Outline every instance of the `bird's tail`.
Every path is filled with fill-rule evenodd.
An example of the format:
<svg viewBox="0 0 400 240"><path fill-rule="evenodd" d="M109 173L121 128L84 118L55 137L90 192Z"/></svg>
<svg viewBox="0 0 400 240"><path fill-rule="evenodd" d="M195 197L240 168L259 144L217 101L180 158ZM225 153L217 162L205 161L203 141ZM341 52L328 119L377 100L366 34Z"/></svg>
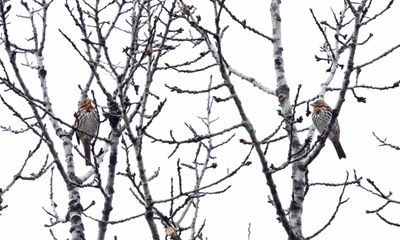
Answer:
<svg viewBox="0 0 400 240"><path fill-rule="evenodd" d="M90 140L88 141L82 141L83 146L84 150L85 159L86 163L87 166L91 166L91 153L90 144Z"/></svg>
<svg viewBox="0 0 400 240"><path fill-rule="evenodd" d="M346 158L346 155L341 145L340 141L335 141L333 142L332 142L334 146L336 151L339 158L339 159L344 158Z"/></svg>

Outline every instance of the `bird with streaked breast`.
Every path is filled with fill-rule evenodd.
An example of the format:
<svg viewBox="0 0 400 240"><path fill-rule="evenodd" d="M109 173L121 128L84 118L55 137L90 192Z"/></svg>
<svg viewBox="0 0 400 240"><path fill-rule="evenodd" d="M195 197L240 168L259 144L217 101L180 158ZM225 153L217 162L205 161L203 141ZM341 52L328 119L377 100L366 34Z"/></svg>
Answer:
<svg viewBox="0 0 400 240"><path fill-rule="evenodd" d="M314 108L312 113L312 117L313 123L316 128L321 134L325 132L328 127L332 117L332 109L323 99L319 99L314 102L310 105ZM339 159L347 157L344 151L340 142L340 129L339 124L336 118L335 121L329 133L328 137L332 143L338 155Z"/></svg>
<svg viewBox="0 0 400 240"><path fill-rule="evenodd" d="M77 130L78 128L77 134L78 138L82 143L84 149L84 153L87 167L91 165L91 151L90 147L92 139L96 136L98 129L99 125L99 121L98 116L96 109L92 106L92 100L86 98L79 106L78 111L74 114L77 122Z"/></svg>

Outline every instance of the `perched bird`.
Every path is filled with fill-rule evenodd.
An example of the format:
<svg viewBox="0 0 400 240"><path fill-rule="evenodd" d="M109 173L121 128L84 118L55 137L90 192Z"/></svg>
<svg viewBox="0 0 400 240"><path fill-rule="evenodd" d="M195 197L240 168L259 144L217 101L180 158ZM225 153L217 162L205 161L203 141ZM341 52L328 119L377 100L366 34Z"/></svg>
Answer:
<svg viewBox="0 0 400 240"><path fill-rule="evenodd" d="M90 150L91 140L95 137L99 126L99 122L98 115L95 109L92 104L92 100L86 98L79 106L79 110L75 113L75 117L77 122L77 130L78 142L81 141L83 146L86 163L89 167L91 164Z"/></svg>
<svg viewBox="0 0 400 240"><path fill-rule="evenodd" d="M322 135L327 129L331 120L332 114L332 109L324 100L318 99L310 105L314 107L312 114L312 119L315 127ZM329 133L328 137L333 144L338 155L339 159L347 157L341 145L340 140L340 126L336 118L335 121Z"/></svg>

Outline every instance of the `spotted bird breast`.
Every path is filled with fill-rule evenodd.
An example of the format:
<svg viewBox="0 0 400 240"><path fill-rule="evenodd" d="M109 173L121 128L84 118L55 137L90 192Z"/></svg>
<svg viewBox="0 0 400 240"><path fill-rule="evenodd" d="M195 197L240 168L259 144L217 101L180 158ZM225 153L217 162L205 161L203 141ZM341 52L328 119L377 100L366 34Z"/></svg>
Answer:
<svg viewBox="0 0 400 240"><path fill-rule="evenodd" d="M316 106L312 114L312 119L315 126L317 130L321 133L325 131L329 125L332 115L332 110L329 108L322 106L318 107ZM338 137L339 137L340 131L339 124L336 118L335 121L329 134L329 138Z"/></svg>
<svg viewBox="0 0 400 240"><path fill-rule="evenodd" d="M325 130L329 123L332 115L330 109L328 109L322 106L316 106L314 109L312 116L312 119L315 126L319 132L323 132Z"/></svg>
<svg viewBox="0 0 400 240"><path fill-rule="evenodd" d="M86 133L90 135L90 136L81 133L77 133L81 136L79 137L86 136L89 138L91 138L96 135L99 123L98 122L97 115L95 111L87 111L85 112L81 112L81 113L78 120L78 129L81 131Z"/></svg>

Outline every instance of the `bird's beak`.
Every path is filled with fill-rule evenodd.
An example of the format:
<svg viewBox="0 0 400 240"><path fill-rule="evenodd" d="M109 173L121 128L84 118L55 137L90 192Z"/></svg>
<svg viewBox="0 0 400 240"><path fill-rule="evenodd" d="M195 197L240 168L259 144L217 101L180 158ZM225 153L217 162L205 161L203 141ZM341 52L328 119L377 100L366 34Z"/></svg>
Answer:
<svg viewBox="0 0 400 240"><path fill-rule="evenodd" d="M309 104L313 107L316 105L313 103Z"/></svg>

